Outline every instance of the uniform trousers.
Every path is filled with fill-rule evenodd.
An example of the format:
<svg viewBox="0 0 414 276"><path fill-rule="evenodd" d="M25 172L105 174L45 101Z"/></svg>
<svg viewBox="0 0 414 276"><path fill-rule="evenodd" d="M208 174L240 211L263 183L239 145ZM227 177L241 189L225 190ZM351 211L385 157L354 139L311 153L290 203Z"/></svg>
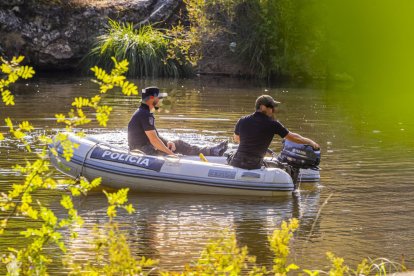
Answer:
<svg viewBox="0 0 414 276"><path fill-rule="evenodd" d="M228 161L230 165L244 169L252 170L253 169L259 169L263 166L265 165L264 162L263 158L259 157L255 157L248 154L245 154L241 152L236 152L234 155L229 157Z"/></svg>
<svg viewBox="0 0 414 276"><path fill-rule="evenodd" d="M209 156L210 154L210 147L201 147L193 145L192 145L182 140L177 140L173 141L177 149L173 152L185 155L199 155L200 152L204 155ZM147 145L140 147L139 150L143 151L145 154L150 155L165 155L167 154L154 148L151 144L147 144ZM167 145L167 141L165 139L161 138L165 145Z"/></svg>

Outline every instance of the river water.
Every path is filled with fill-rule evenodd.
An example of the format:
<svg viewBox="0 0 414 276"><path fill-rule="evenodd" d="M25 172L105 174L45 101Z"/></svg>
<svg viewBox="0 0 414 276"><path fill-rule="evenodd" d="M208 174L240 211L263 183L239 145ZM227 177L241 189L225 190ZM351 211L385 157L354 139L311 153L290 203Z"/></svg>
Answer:
<svg viewBox="0 0 414 276"><path fill-rule="evenodd" d="M240 246L248 245L250 254L257 256L259 264L270 265L273 259L266 237L283 221L294 217L300 220L299 230L292 244L292 260L304 268L324 269L328 263L324 253L331 251L353 266L366 257L374 258L385 257L399 262L404 254L407 266L414 268L414 123L410 112L380 105L377 101L368 102L359 95L360 91L351 87L329 87L298 88L267 86L244 80L213 78L200 78L191 80L134 80L140 89L149 85L157 85L170 94L174 104L168 109L156 114L156 124L160 133L170 138L178 137L196 144L212 144L232 137L234 125L239 117L253 112L256 96L268 93L283 103L277 117L286 127L318 142L322 147L321 183L302 184L297 194L274 198L198 196L163 194L130 194L129 199L138 211L132 215L119 213L118 220L135 255L157 258L162 269L181 270L186 263L195 260L208 241L219 236L223 229L235 234ZM71 78L55 76L17 85L13 88L16 93L16 107L0 107L0 120L9 115L14 121L29 120L36 126L35 133L42 133L47 129L62 130L53 117L55 113L67 113L74 96L92 96L99 88L87 78ZM69 252L78 260L88 261L91 257L93 230L95 223L105 223L106 197L99 190L74 201L85 221L78 240L66 239ZM114 107L108 127L104 129L94 125L83 129L86 133L119 146L126 146L126 128L129 118L139 104L138 98L118 95L107 95L105 100ZM0 142L0 192L7 191L11 184L22 179L11 170L12 165L33 158L22 150L21 146L10 140ZM18 247L24 240L19 237L19 231L34 223L17 219L10 230L0 237L1 255L10 246ZM61 192L39 191L38 196L59 214L64 213L59 206L60 195L65 192L64 187ZM276 138L270 147L276 151L280 150L280 139ZM51 268L52 274L58 274L59 264ZM57 258L61 253L51 250ZM65 178L56 172L57 179ZM7 128L1 127L4 134Z"/></svg>

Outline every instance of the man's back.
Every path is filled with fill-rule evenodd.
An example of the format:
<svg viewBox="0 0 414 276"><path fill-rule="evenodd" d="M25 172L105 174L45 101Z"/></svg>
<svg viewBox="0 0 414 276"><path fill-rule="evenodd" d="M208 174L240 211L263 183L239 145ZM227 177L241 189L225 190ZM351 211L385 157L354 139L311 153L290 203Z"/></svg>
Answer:
<svg viewBox="0 0 414 276"><path fill-rule="evenodd" d="M275 134L290 141L302 144L309 144L314 148L319 148L319 145L310 139L302 136L296 133L290 132L281 124L277 121L274 120L277 109L280 102L275 101L270 95L261 95L256 99L255 106L256 112L248 116L242 118L237 122L234 133L234 140L240 144L238 150L230 159L229 164L236 167L247 169L258 169L265 164L263 159L270 144Z"/></svg>
<svg viewBox="0 0 414 276"><path fill-rule="evenodd" d="M145 132L149 130L155 130L155 120L153 115L150 111L148 105L142 104L133 115L128 125L128 143L130 150L139 148L146 145L151 144Z"/></svg>
<svg viewBox="0 0 414 276"><path fill-rule="evenodd" d="M235 134L240 136L240 144L238 148L237 152L254 157L258 157L263 158L275 134L277 134L282 137L282 138L286 136L289 132L283 125L264 114L260 112L255 112L255 113L241 118L237 123L235 129Z"/></svg>

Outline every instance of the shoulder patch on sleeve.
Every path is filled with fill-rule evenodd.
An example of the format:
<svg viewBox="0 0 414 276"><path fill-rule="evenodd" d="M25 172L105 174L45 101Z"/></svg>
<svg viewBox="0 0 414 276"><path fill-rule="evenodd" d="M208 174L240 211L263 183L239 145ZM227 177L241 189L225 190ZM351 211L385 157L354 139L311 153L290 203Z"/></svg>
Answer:
<svg viewBox="0 0 414 276"><path fill-rule="evenodd" d="M154 126L154 117L151 117L151 116L147 119L149 120L149 124L152 126Z"/></svg>

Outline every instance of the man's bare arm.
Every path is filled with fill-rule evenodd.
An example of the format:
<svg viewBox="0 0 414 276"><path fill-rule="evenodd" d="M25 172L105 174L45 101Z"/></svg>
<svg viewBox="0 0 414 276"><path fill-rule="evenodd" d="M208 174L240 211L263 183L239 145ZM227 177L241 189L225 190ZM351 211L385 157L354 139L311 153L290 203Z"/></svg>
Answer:
<svg viewBox="0 0 414 276"><path fill-rule="evenodd" d="M300 144L306 144L310 145L315 149L319 149L320 147L317 143L310 139L302 136L298 134L293 132L289 132L284 138L287 140Z"/></svg>
<svg viewBox="0 0 414 276"><path fill-rule="evenodd" d="M145 131L145 133L147 136L151 144L158 150L166 153L169 155L174 155L174 153L169 149L166 146L161 140L158 136L156 131L154 130L148 130L150 131Z"/></svg>

